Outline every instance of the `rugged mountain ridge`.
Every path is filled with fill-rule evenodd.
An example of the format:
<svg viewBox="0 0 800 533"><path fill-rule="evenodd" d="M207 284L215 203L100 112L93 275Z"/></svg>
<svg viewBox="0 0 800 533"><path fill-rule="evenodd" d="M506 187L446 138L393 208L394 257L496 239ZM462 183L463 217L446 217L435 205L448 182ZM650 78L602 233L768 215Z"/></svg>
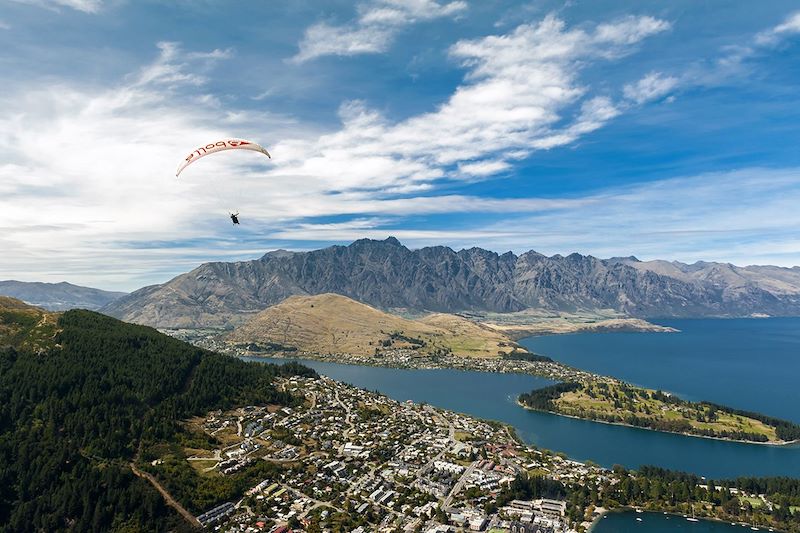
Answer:
<svg viewBox="0 0 800 533"><path fill-rule="evenodd" d="M36 306L42 307L51 311L62 311L77 308L92 310L97 310L127 293L108 291L75 285L67 282L54 283L32 282L24 282L13 280L0 281L0 295L16 298Z"/></svg>
<svg viewBox="0 0 800 533"><path fill-rule="evenodd" d="M101 311L125 320L164 328L218 326L242 323L251 315L290 296L337 293L381 309L403 308L444 312L509 312L532 308L570 311L580 309L612 309L637 317L676 317L772 315L800 315L800 268L748 267L760 273L749 278L676 274L631 258L603 260L578 254L547 256L531 251L518 256L510 252L501 254L478 248L457 251L441 246L410 250L392 237L382 241L363 239L346 246L335 246L308 252L271 251L258 260L228 263L207 263L164 284L145 287L109 304ZM710 263L696 267L699 272L723 269L722 264ZM778 279L782 290L775 288Z"/></svg>

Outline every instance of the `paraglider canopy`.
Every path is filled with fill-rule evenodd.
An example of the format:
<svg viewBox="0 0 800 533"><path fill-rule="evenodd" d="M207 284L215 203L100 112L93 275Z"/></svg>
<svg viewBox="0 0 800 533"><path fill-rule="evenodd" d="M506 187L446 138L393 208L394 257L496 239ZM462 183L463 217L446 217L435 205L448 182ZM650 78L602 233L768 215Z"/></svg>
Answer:
<svg viewBox="0 0 800 533"><path fill-rule="evenodd" d="M266 149L254 142L242 139L227 139L210 143L194 150L186 156L179 166L176 172L176 178L190 164L198 159L210 154L222 151L237 149L248 150L259 152L271 158L270 155Z"/></svg>

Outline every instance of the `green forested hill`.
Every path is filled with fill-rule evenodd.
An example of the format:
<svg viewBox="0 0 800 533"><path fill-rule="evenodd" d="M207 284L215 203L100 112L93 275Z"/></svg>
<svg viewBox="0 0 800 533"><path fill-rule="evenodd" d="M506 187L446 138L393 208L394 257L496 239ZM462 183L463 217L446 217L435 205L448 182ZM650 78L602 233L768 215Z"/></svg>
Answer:
<svg viewBox="0 0 800 533"><path fill-rule="evenodd" d="M0 329L13 337L13 342L0 342L0 531L153 531L180 530L187 527L147 482L133 475L129 466L140 444L175 439L183 430L178 421L214 409L252 403L280 403L292 400L272 386L273 377L298 373L313 374L311 370L298 366L251 365L228 357L204 351L161 334L150 328L132 325L89 311L69 311L59 316L50 315L49 337L40 335L33 319L42 320L45 315L21 307L12 312L0 301ZM35 347L26 341L25 335L38 335Z"/></svg>

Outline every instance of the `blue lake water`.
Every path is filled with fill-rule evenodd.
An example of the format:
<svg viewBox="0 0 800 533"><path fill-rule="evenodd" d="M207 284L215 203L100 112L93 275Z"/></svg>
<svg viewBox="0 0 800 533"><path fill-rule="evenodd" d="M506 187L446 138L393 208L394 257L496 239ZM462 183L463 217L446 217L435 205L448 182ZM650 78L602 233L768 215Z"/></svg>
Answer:
<svg viewBox="0 0 800 533"><path fill-rule="evenodd" d="M377 390L399 401L412 400L488 419L510 423L525 441L546 448L567 453L570 457L580 460L591 460L608 468L618 463L633 469L647 463L721 479L747 475L787 475L800 478L800 446L780 447L727 442L604 424L522 409L514 401L520 393L549 384L548 380L525 375L485 373L444 369L430 370L407 370L339 364L307 360L299 360L320 373L365 389Z"/></svg>
<svg viewBox="0 0 800 533"><path fill-rule="evenodd" d="M761 320L680 320L658 321L682 330L677 334L620 333L564 335L526 339L523 344L536 351L573 366L621 378L640 385L669 391L691 400L708 400L800 422L800 319L769 319ZM515 404L516 395L552 382L526 375L496 374L452 370L404 370L339 364L302 360L322 374L367 389L380 391L397 400L411 400L511 424L525 441L561 452L580 460L592 460L607 467L617 463L633 468L648 463L721 479L747 475L786 475L800 478L800 445L781 447L725 442L609 425L524 410ZM612 513L598 523L594 533L662 532L683 531L690 533L726 533L750 529L709 521L689 522L682 518L657 513Z"/></svg>
<svg viewBox="0 0 800 533"><path fill-rule="evenodd" d="M529 349L575 367L617 377L638 385L665 390L690 400L707 400L742 409L755 411L800 423L800 318L773 318L769 319L733 319L665 320L657 323L678 328L681 333L597 333L532 337L521 342Z"/></svg>
<svg viewBox="0 0 800 533"><path fill-rule="evenodd" d="M600 519L592 530L593 533L640 533L645 531L649 533L657 533L679 531L684 531L688 533L727 533L737 531L750 531L750 527L735 526L727 523L703 520L691 522L680 516L666 515L659 513L636 513L632 511L628 512L611 513Z"/></svg>

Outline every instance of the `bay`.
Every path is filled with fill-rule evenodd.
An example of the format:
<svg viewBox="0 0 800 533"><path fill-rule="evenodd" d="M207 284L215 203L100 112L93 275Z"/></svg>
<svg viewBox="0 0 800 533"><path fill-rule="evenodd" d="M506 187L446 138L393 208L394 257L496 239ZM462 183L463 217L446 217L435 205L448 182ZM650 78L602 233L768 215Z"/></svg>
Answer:
<svg viewBox="0 0 800 533"><path fill-rule="evenodd" d="M800 318L771 318L767 319L724 319L662 320L659 324L679 329L680 333L593 333L531 337L520 342L529 349L574 367L616 377L641 386L669 391L689 400L704 400L770 415L800 423Z"/></svg>
<svg viewBox="0 0 800 533"><path fill-rule="evenodd" d="M648 533L657 533L679 531L684 531L688 533L726 533L736 531L750 531L750 526L744 527L724 522L701 520L695 522L687 521L685 517L658 513L637 513L632 511L613 512L598 521L592 530L592 533L637 533L646 531Z"/></svg>
<svg viewBox="0 0 800 533"><path fill-rule="evenodd" d="M719 479L732 478L743 475L766 476L787 475L800 478L800 446L780 447L730 442L658 432L575 419L523 409L516 404L516 398L520 393L548 385L552 381L527 375L487 373L446 369L412 370L341 364L308 360L297 360L322 374L365 389L379 391L396 400L421 402L482 418L500 421L512 425L523 440L541 447L563 452L575 459L583 461L591 460L608 468L617 463L633 469L646 463L694 473ZM283 362L283 359L244 358L253 361Z"/></svg>

